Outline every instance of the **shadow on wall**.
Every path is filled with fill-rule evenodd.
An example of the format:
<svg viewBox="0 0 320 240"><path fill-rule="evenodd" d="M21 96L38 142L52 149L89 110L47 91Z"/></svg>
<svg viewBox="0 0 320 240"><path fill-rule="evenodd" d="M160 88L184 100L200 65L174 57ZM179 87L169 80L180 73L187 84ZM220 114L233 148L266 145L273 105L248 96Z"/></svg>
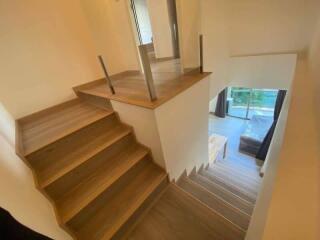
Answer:
<svg viewBox="0 0 320 240"><path fill-rule="evenodd" d="M13 118L5 108L3 104L0 101L0 136L2 136L11 146L15 146L15 122Z"/></svg>

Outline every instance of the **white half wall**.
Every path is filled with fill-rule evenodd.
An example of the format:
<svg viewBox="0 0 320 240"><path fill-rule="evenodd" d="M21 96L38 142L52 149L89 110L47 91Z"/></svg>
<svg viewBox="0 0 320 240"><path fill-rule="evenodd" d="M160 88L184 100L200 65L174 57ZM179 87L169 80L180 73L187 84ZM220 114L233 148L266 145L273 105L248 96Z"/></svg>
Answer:
<svg viewBox="0 0 320 240"><path fill-rule="evenodd" d="M155 162L160 166L165 169L166 168L165 161L163 155L156 119L155 112L152 110L137 106L119 102L111 100L112 105L114 110L118 113L120 118L124 123L128 124L133 127L136 136L138 141L142 144L150 148Z"/></svg>
<svg viewBox="0 0 320 240"><path fill-rule="evenodd" d="M209 77L207 77L166 103L156 109L156 116L159 133L165 161L167 169L170 179L177 179L186 169L189 174L194 167L198 168L203 164L208 163L209 159L208 154L208 120L209 98Z"/></svg>
<svg viewBox="0 0 320 240"><path fill-rule="evenodd" d="M210 78L207 77L189 88L155 109L149 109L115 101L111 101L113 108L119 115L121 120L133 127L138 141L151 149L155 163L165 169L169 175L170 180L177 179L186 169L188 173L195 167L199 168L202 164L206 164L209 160L208 153L208 120L209 98L209 84Z"/></svg>

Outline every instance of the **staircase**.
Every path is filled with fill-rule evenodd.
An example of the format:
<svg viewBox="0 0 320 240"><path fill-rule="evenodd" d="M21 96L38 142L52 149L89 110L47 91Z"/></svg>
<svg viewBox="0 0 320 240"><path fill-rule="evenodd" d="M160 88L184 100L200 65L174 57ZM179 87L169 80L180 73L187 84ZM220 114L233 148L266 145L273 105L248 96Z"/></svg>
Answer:
<svg viewBox="0 0 320 240"><path fill-rule="evenodd" d="M169 183L166 172L154 163L149 149L137 142L132 128L122 122L107 100L89 99L84 95L78 95L78 98L17 120L17 152L33 171L38 189L53 203L59 224L76 239L82 240L109 239L228 239L232 240L243 239L250 220L259 183L254 179L254 173L250 178L233 170L226 165L220 164L212 168L204 169L197 173L193 172L190 176L182 176L177 184Z"/></svg>

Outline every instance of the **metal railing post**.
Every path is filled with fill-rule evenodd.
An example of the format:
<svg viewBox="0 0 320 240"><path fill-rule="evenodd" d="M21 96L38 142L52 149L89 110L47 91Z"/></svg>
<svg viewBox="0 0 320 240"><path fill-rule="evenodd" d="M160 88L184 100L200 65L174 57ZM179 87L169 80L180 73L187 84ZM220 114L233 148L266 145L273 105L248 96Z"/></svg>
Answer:
<svg viewBox="0 0 320 240"><path fill-rule="evenodd" d="M200 49L200 73L203 73L204 71L203 67L204 63L203 56L203 37L202 33L199 37Z"/></svg>
<svg viewBox="0 0 320 240"><path fill-rule="evenodd" d="M107 81L109 87L113 95L114 93L115 95L115 91L114 88L112 84L112 82L107 71L107 69L104 62L103 58L100 54L98 57L103 70Z"/></svg>
<svg viewBox="0 0 320 240"><path fill-rule="evenodd" d="M151 101L153 101L157 99L154 83L153 77L151 69L150 61L149 60L148 53L147 49L145 45L140 45L139 48L139 50L143 67L145 78L147 85Z"/></svg>

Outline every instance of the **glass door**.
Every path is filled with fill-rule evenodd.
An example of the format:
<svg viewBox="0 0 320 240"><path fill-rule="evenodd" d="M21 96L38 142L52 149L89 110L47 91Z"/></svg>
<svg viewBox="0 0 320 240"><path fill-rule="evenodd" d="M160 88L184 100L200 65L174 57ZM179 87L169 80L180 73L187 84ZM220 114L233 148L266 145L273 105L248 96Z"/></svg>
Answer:
<svg viewBox="0 0 320 240"><path fill-rule="evenodd" d="M249 88L231 87L228 88L227 109L227 114L230 116L242 118L247 119L251 119L255 115L264 116L272 118L274 113L274 109L276 101L278 90L270 89L257 89Z"/></svg>
<svg viewBox="0 0 320 240"><path fill-rule="evenodd" d="M227 114L230 116L242 118L247 118L248 116L248 108L250 104L251 89L249 88L231 87L228 89L227 108Z"/></svg>
<svg viewBox="0 0 320 240"><path fill-rule="evenodd" d="M273 117L274 113L274 109L276 101L278 90L268 89L252 89L252 96L250 101L250 105L248 114L248 118L250 118L251 119L253 115L265 116L269 117Z"/></svg>

